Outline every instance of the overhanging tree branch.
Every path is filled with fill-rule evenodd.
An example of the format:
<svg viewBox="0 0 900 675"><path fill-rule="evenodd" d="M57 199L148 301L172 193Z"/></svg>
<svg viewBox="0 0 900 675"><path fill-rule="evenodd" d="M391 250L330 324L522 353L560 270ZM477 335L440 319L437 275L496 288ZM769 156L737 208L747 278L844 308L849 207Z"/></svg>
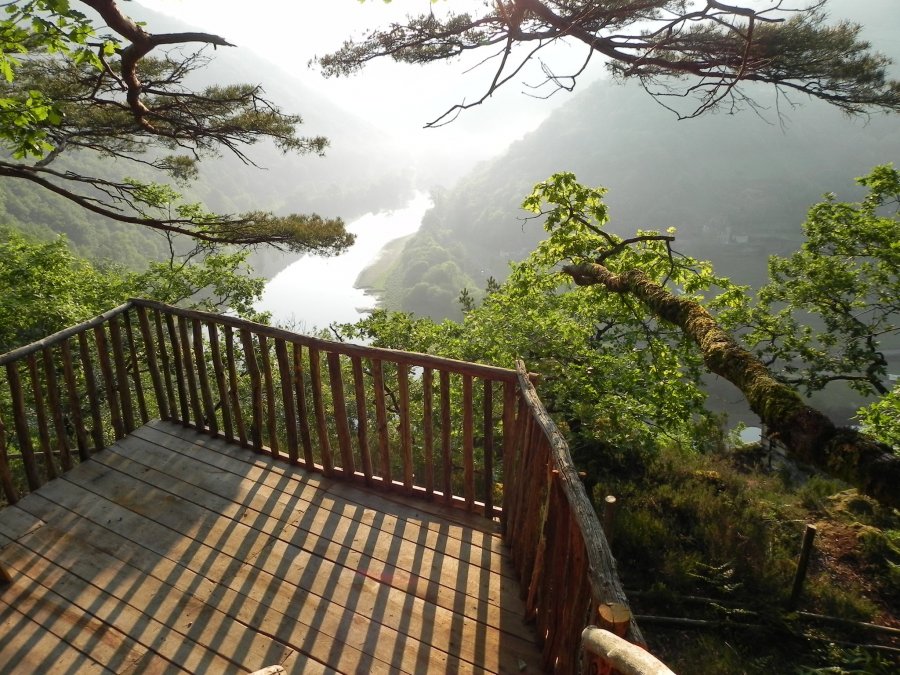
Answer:
<svg viewBox="0 0 900 675"><path fill-rule="evenodd" d="M860 26L848 22L826 25L824 12L825 0L794 9L777 0L762 8L718 2L687 3L677 0L596 3L586 1L510 0L487 3L479 14L448 14L441 20L432 13L373 32L358 42L347 41L341 49L317 60L326 76L351 74L373 59L386 56L402 62L425 63L444 60L497 43L524 44L538 40L540 49L558 40L574 41L607 58L607 66L619 77L638 79L654 97L670 96L675 82L688 81L679 94L693 101L679 116L689 118L729 102L733 107L753 106L753 99L740 89L741 83L758 82L807 94L826 101L852 114L877 109L900 111L900 83L886 79L887 58L870 50L870 45L859 39ZM522 68L534 53L499 62L484 100ZM542 63L549 84L561 79L547 63ZM460 104L445 112L437 122L464 107ZM564 78L574 83L575 75Z"/></svg>
<svg viewBox="0 0 900 675"><path fill-rule="evenodd" d="M889 447L851 429L838 428L821 412L804 404L799 395L791 388L777 381L759 359L738 344L704 307L689 299L676 296L638 269L632 269L617 275L596 262L565 265L562 269L580 286L601 285L609 291L638 298L655 316L677 326L698 345L709 370L731 382L744 394L751 408L773 434L798 458L857 486L862 491L891 506L900 506L900 459Z"/></svg>
<svg viewBox="0 0 900 675"><path fill-rule="evenodd" d="M122 222L189 236L207 243L252 246L267 243L296 251L336 253L354 241L339 219L324 219L318 216L277 216L264 212L236 215L209 214L195 205L183 204L178 193L164 185L123 177L83 175L69 165L69 171L54 171L49 168L77 151L139 163L184 184L196 175L196 163L206 156L218 154L224 149L251 165L245 147L266 140L285 152L323 153L328 141L321 137L298 137L299 116L286 114L265 98L260 86L241 84L218 85L199 90L186 85L185 78L207 61L199 53L163 52L162 48L185 45L232 46L223 36L201 32L150 33L127 16L115 0L82 0L83 4L95 10L115 37L100 37L88 18L67 4L48 0L26 0L15 5L0 33L0 66L9 83L0 102L0 139L9 153L0 163L0 176L22 179L51 191L96 214Z"/></svg>

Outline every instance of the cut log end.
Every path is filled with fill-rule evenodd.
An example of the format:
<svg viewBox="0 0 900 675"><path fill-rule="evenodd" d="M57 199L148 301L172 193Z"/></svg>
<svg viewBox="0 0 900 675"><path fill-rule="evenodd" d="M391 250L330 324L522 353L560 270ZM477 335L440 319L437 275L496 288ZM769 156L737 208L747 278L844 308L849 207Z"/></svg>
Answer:
<svg viewBox="0 0 900 675"><path fill-rule="evenodd" d="M598 613L600 626L620 637L624 637L628 630L632 616L628 607L620 603L606 603L599 606Z"/></svg>

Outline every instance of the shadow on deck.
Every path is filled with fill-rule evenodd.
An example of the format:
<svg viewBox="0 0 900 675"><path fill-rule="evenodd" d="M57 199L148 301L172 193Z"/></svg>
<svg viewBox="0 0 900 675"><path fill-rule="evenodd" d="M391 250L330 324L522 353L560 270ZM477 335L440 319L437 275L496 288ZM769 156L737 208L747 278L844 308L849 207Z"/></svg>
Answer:
<svg viewBox="0 0 900 675"><path fill-rule="evenodd" d="M524 623L518 583L494 522L450 508L358 487L317 475L171 423L153 421L0 513L0 559L16 581L0 595L3 636L0 661L25 672L186 671L193 672L241 672L281 663L288 672L541 672L534 631Z"/></svg>

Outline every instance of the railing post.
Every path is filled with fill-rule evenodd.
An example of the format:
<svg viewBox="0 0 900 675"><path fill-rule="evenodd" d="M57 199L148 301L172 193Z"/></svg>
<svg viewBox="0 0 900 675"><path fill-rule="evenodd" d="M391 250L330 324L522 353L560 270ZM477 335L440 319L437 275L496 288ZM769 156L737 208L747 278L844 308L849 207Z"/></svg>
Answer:
<svg viewBox="0 0 900 675"><path fill-rule="evenodd" d="M152 383L159 413L161 419L166 420L170 418L168 399L163 384L155 347L146 308L139 305L136 309L140 331L143 341Z"/></svg>
<svg viewBox="0 0 900 675"><path fill-rule="evenodd" d="M19 498L18 492L13 483L7 450L7 431L2 416L0 416L0 485L9 504L17 502Z"/></svg>
<svg viewBox="0 0 900 675"><path fill-rule="evenodd" d="M16 362L6 364L7 376L13 407L13 419L28 484L30 490L36 490L41 483L37 469L30 431L28 427L24 395L22 389L21 382Z"/></svg>

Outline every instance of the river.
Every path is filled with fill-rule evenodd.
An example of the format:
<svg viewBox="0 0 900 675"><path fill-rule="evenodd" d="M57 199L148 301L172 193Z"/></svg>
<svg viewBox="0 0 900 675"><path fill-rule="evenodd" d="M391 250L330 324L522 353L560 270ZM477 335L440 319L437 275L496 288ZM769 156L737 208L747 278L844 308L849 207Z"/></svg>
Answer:
<svg viewBox="0 0 900 675"><path fill-rule="evenodd" d="M363 290L355 288L354 284L360 272L375 261L383 247L393 240L416 232L426 211L434 205L426 193L417 192L404 208L391 211L368 213L348 224L347 229L356 235L356 242L345 254L330 258L306 256L288 266L268 282L262 297L256 306L258 310L271 312L273 323L302 332L309 332L316 328L324 328L333 322L352 322L360 318L360 310L373 308L376 300Z"/></svg>

